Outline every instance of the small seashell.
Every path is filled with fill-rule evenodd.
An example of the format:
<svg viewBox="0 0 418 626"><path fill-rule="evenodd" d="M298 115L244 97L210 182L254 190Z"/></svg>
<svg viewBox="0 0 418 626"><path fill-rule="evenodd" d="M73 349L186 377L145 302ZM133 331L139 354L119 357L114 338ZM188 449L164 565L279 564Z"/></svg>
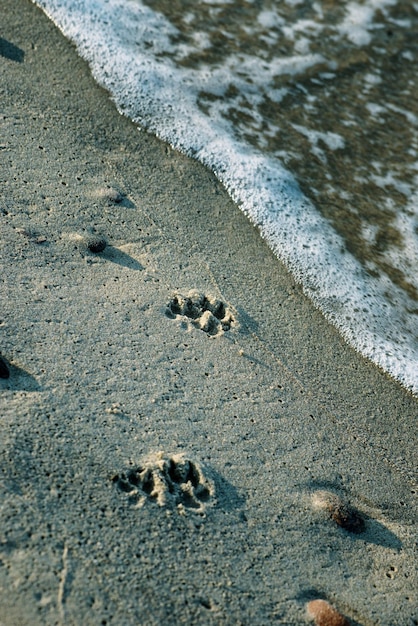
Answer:
<svg viewBox="0 0 418 626"><path fill-rule="evenodd" d="M314 620L316 626L350 626L350 622L324 599L317 599L307 603L306 607L308 616Z"/></svg>

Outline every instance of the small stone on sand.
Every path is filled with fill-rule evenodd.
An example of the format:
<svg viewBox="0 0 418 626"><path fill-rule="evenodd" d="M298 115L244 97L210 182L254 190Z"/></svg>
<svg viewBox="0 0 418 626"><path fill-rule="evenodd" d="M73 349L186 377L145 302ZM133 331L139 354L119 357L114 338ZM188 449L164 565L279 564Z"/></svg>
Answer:
<svg viewBox="0 0 418 626"><path fill-rule="evenodd" d="M365 524L364 519L360 513L346 501L337 495L327 491L317 491L313 496L313 504L315 508L326 511L334 522L341 527L350 532L358 534L363 532L365 529Z"/></svg>
<svg viewBox="0 0 418 626"><path fill-rule="evenodd" d="M351 626L348 620L326 601L321 599L317 599L309 602L306 606L308 616L315 621L316 626Z"/></svg>
<svg viewBox="0 0 418 626"><path fill-rule="evenodd" d="M87 246L90 251L94 253L99 253L103 251L106 247L107 243L104 237L98 235L96 236L91 236L87 241Z"/></svg>
<svg viewBox="0 0 418 626"><path fill-rule="evenodd" d="M111 202L118 204L122 202L123 198L122 194L115 188L111 187L109 188L104 188L99 191L99 195L103 198L106 199Z"/></svg>

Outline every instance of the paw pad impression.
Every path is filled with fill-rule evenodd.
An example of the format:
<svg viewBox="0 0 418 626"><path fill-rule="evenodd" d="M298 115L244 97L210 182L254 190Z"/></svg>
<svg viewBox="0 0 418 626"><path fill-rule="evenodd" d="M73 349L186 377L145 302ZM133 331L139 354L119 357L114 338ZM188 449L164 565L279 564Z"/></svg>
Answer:
<svg viewBox="0 0 418 626"><path fill-rule="evenodd" d="M192 290L185 296L176 293L169 302L166 312L167 316L171 318L182 316L189 318L192 324L203 331L212 336L220 334L224 331L228 331L235 322L231 311L220 299L203 294Z"/></svg>
<svg viewBox="0 0 418 626"><path fill-rule="evenodd" d="M178 507L181 513L186 509L191 509L197 512L203 512L214 496L215 491L213 482L205 476L200 465L187 459L181 454L167 456L161 451L144 460L139 466L117 475L113 477L113 481L120 490L124 492L141 507L148 500L154 501L160 506L166 506L173 505Z"/></svg>

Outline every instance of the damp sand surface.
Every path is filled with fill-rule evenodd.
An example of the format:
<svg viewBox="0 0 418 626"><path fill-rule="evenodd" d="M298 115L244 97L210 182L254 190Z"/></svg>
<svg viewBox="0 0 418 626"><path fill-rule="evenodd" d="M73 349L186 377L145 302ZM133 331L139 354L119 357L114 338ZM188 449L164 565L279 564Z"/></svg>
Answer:
<svg viewBox="0 0 418 626"><path fill-rule="evenodd" d="M320 599L354 625L412 625L416 622L417 452L417 400L349 347L310 302L210 172L134 126L118 114L107 93L95 84L87 67L51 22L27 0L0 0L3 22L1 46L1 286L2 300L0 353L7 377L0 378L0 623L9 626L68 624L116 625L201 624L304 624L312 620L306 606Z"/></svg>

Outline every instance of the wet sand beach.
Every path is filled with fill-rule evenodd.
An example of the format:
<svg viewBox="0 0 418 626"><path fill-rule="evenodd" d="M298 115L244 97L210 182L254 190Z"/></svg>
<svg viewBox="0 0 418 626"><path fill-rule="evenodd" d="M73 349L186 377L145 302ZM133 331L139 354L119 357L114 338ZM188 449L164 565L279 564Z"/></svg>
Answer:
<svg viewBox="0 0 418 626"><path fill-rule="evenodd" d="M135 126L119 114L107 93L95 83L86 64L48 18L27 0L0 0L1 185L0 214L1 237L0 398L0 625L4 626L49 625L272 624L321 624L316 600L325 600L353 625L411 626L417 623L417 400L383 372L356 353L314 307L210 171Z"/></svg>

